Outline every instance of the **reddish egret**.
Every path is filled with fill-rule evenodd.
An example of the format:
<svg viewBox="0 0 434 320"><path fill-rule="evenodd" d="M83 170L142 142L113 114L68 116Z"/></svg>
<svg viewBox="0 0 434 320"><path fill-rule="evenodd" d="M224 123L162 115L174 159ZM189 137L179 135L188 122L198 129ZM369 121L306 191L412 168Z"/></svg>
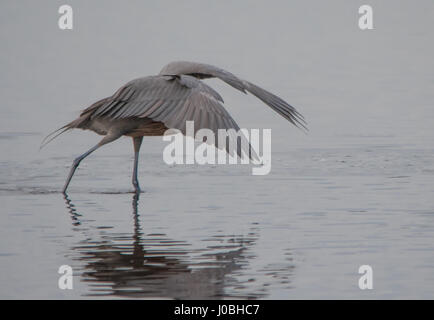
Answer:
<svg viewBox="0 0 434 320"><path fill-rule="evenodd" d="M223 101L222 97L213 89L199 79L218 78L244 93L249 92L261 100L279 114L293 124L300 128L306 129L306 124L301 114L293 107L275 95L247 81L241 79L229 72L211 65L191 62L179 61L170 63L164 67L158 75L145 77L130 81L118 90L111 96L98 101L83 111L78 118L47 136L42 143L41 147L65 131L76 128L93 131L104 136L100 142L89 150L74 160L62 192L65 193L73 175L82 160L98 148L123 136L129 136L133 138L134 154L134 162L132 182L136 193L140 192L137 174L139 151L144 136L162 136L166 130L171 128L178 129L185 135L186 121L194 121L195 131L204 128L211 129L216 135L218 129L232 129L239 130L239 126L222 105Z"/></svg>

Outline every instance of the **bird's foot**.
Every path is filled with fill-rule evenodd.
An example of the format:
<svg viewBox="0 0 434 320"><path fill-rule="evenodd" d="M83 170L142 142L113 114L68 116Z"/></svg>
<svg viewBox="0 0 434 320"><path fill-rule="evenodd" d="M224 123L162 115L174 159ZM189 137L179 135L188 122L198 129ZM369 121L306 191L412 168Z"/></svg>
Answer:
<svg viewBox="0 0 434 320"><path fill-rule="evenodd" d="M138 182L133 182L134 190L135 193L137 194L141 193L141 190L139 185Z"/></svg>

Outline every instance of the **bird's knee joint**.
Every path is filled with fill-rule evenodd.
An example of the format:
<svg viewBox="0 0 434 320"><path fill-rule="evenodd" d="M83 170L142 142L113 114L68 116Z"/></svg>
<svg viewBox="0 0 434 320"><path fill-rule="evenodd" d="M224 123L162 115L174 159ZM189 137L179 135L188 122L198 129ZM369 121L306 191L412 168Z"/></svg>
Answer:
<svg viewBox="0 0 434 320"><path fill-rule="evenodd" d="M82 159L83 158L80 157L76 158L73 160L73 166L78 166L80 163Z"/></svg>

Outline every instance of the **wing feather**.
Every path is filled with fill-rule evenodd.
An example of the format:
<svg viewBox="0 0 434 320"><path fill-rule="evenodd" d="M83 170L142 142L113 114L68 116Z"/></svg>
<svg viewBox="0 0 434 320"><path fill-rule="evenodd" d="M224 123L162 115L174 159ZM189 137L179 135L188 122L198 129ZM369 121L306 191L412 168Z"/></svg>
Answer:
<svg viewBox="0 0 434 320"><path fill-rule="evenodd" d="M218 148L218 129L230 129L239 130L239 126L222 105L223 100L219 94L213 89L194 77L186 75L179 76L154 76L137 79L130 82L121 88L111 97L105 99L98 105L93 108L90 117L94 118L98 117L111 119L136 118L147 118L161 122L168 128L176 128L186 135L186 121L194 121L194 133L203 128L207 128L213 131L215 135L215 144ZM222 146L233 156L233 150L229 150L229 142ZM228 139L237 139L237 137L231 134ZM237 154L242 155L238 146Z"/></svg>
<svg viewBox="0 0 434 320"><path fill-rule="evenodd" d="M262 88L247 81L241 79L229 72L220 68L207 64L184 61L176 61L168 64L160 71L160 75L190 75L200 79L216 77L220 79L235 88L245 93L249 92L258 98L280 115L299 128L307 131L306 123L302 115L297 110L282 99Z"/></svg>
<svg viewBox="0 0 434 320"><path fill-rule="evenodd" d="M91 118L99 117L112 119L133 118L147 118L161 122L169 128L176 128L186 135L186 121L194 121L194 133L203 128L208 128L214 132L216 139L215 143L218 147L218 129L234 129L238 131L239 127L235 121L221 104L223 100L217 92L196 78L185 75L179 76L154 76L137 79L128 83L117 91L113 96L108 98L93 111Z"/></svg>

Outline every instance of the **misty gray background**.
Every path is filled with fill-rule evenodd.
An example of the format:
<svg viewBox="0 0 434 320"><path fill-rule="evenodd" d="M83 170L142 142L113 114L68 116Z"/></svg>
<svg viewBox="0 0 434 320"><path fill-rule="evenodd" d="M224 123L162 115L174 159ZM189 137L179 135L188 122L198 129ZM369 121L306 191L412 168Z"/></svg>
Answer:
<svg viewBox="0 0 434 320"><path fill-rule="evenodd" d="M104 297L219 298L223 297L295 299L300 298L434 298L434 128L434 59L434 2L425 1L203 1L70 1L74 11L74 30L59 30L57 10L64 1L2 1L0 5L0 204L0 298L69 298ZM225 106L242 128L272 128L272 168L269 176L251 176L250 166L167 166L161 158L165 144L160 137L144 139L138 175L143 190L135 216L131 203L132 142L127 137L105 146L83 162L70 187L71 210L59 192L73 159L100 140L93 132L76 131L63 135L39 152L39 143L45 135L75 118L81 109L111 94L130 79L157 73L167 63L176 59L211 63L280 95L306 117L310 131L306 136L252 96L243 95L217 80L206 81L225 98ZM62 291L57 288L57 270L62 263L73 266L75 274L73 291ZM358 7L364 3L374 6L374 30L362 31L358 28ZM368 264L374 268L374 290L358 289L358 266Z"/></svg>

